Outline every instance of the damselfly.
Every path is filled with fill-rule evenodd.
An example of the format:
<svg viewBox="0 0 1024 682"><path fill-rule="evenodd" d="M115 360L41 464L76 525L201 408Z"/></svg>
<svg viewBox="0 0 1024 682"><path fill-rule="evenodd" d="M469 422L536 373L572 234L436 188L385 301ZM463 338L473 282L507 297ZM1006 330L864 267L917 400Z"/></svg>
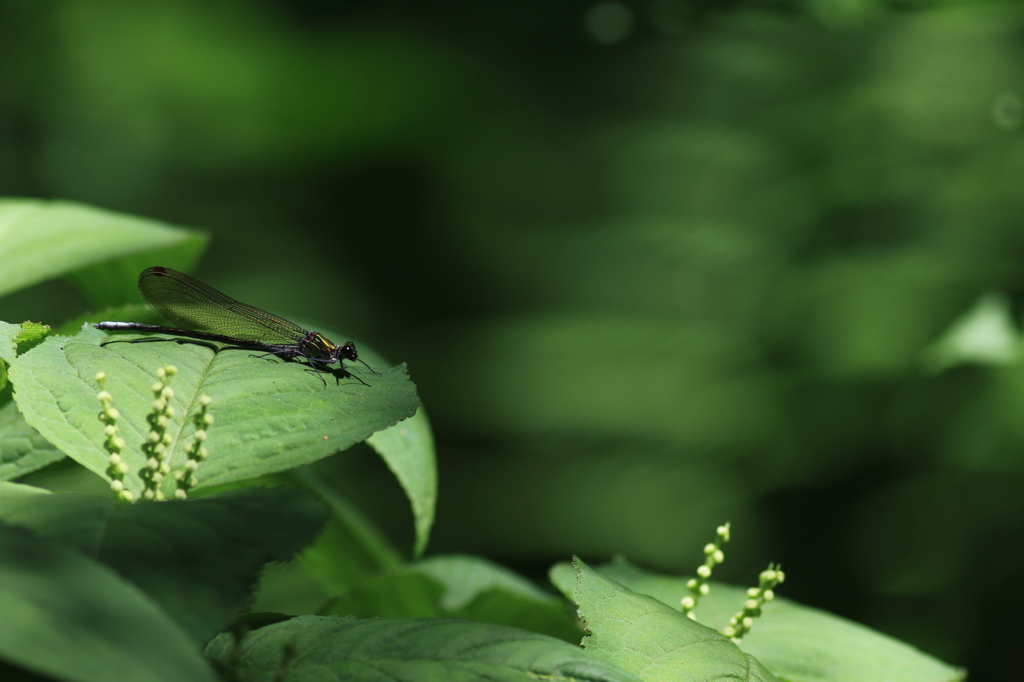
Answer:
<svg viewBox="0 0 1024 682"><path fill-rule="evenodd" d="M328 366L338 361L344 370L343 360L359 361L376 374L366 363L358 358L355 344L350 341L338 346L318 332L306 330L296 324L276 315L233 299L191 276L167 267L149 267L141 273L138 280L139 292L148 305L177 327L171 327L130 322L106 321L92 325L100 330L127 330L156 332L230 344L237 347L266 351L265 355L272 355L285 359L304 358L310 369L323 381L320 370L331 370Z"/></svg>

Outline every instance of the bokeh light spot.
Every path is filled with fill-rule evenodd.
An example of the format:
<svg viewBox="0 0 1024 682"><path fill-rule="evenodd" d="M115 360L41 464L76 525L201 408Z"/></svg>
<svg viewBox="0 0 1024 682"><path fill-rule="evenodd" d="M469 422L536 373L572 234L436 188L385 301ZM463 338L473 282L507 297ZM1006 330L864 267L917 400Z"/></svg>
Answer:
<svg viewBox="0 0 1024 682"><path fill-rule="evenodd" d="M595 4L587 12L585 18L585 27L589 36L596 42L605 45L612 45L620 43L627 38L632 31L634 23L633 11L626 5L620 2L607 1Z"/></svg>

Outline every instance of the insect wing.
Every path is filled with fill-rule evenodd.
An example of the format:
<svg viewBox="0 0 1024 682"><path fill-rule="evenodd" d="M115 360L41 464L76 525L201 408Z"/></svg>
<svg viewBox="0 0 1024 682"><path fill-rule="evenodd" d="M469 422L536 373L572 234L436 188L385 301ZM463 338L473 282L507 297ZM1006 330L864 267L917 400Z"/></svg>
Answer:
<svg viewBox="0 0 1024 682"><path fill-rule="evenodd" d="M296 324L263 310L236 300L184 273L165 267L151 267L141 272L138 283L140 294L147 304L175 325L188 329L269 344L295 344L308 333Z"/></svg>

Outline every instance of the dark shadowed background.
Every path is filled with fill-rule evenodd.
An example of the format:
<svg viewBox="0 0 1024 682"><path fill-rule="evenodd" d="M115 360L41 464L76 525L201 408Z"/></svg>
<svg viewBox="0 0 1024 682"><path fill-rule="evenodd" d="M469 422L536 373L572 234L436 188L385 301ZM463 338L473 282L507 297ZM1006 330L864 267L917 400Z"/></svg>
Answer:
<svg viewBox="0 0 1024 682"><path fill-rule="evenodd" d="M483 553L541 581L548 565L576 553L593 563L619 552L652 569L692 573L718 523L732 521L734 538L716 578L748 585L769 561L780 561L789 578L779 592L891 633L984 679L1009 668L1022 631L1015 610L1024 597L1024 367L1017 363L926 371L921 352L988 293L1002 292L1016 311L1024 291L1024 8L1014 3L945 0L605 1L436 2L18 0L0 3L0 195L69 199L208 230L214 239L196 275L247 303L345 330L410 368L437 432L441 482L439 514L430 551ZM351 496L405 547L411 542L411 518L397 485L368 449L349 457ZM58 324L86 307L68 283L54 282L0 300L0 319Z"/></svg>

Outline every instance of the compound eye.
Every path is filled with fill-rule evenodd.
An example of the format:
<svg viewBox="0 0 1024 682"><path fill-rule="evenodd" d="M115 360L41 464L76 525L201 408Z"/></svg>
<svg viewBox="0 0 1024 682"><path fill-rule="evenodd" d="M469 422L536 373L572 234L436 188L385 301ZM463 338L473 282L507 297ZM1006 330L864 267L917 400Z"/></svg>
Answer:
<svg viewBox="0 0 1024 682"><path fill-rule="evenodd" d="M347 358L353 360L357 360L357 353L356 348L353 342L349 341L344 344L342 348L343 355Z"/></svg>

